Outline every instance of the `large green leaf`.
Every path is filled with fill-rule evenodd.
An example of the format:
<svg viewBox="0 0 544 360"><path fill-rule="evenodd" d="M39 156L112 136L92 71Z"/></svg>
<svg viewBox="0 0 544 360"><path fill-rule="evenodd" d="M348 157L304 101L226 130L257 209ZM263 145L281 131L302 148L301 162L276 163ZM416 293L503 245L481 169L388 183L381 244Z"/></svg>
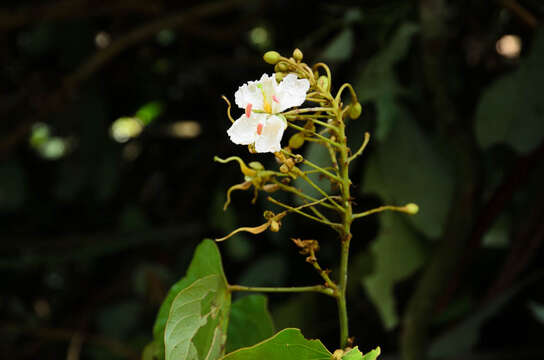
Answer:
<svg viewBox="0 0 544 360"><path fill-rule="evenodd" d="M273 335L275 330L272 318L267 308L267 297L263 295L251 295L242 298L233 303L231 308L228 329L227 345L226 346L227 352L231 352L239 348L251 346Z"/></svg>
<svg viewBox="0 0 544 360"><path fill-rule="evenodd" d="M477 108L475 126L477 138L481 146L486 148L498 143L507 143L519 152L526 153L535 148L544 139L544 103L541 98L544 91L544 47L544 31L540 30L535 38L530 55L522 61L518 69L494 82L483 95Z"/></svg>
<svg viewBox="0 0 544 360"><path fill-rule="evenodd" d="M223 271L220 253L214 241L206 239L198 245L193 256L193 258L185 276L171 287L167 296L160 308L153 328L154 340L156 344L155 348L158 352L155 358L160 359L164 358L164 330L169 316L172 303L179 293L197 280L205 277L209 275L218 275L226 284L226 280Z"/></svg>
<svg viewBox="0 0 544 360"><path fill-rule="evenodd" d="M384 139L398 117L398 110L395 103L395 96L405 93L405 89L401 85L397 79L394 66L405 57L410 45L412 37L418 32L418 26L412 23L405 23L401 25L385 47L368 61L356 82L356 89L358 96L360 102L375 102L377 111L377 123L375 137L380 141Z"/></svg>
<svg viewBox="0 0 544 360"><path fill-rule="evenodd" d="M423 263L425 256L425 250L418 237L404 219L406 215L400 215L396 213L384 213L380 215L381 225L380 233L370 248L374 258L374 272L362 280L363 285L379 312L386 329L390 329L396 326L398 322L395 297L393 291L395 284L413 274Z"/></svg>
<svg viewBox="0 0 544 360"><path fill-rule="evenodd" d="M237 350L229 354L222 358L224 360L253 360L257 359L276 360L330 360L332 355L319 340L308 340L304 338L299 329L284 329L272 337L254 346Z"/></svg>
<svg viewBox="0 0 544 360"><path fill-rule="evenodd" d="M438 238L442 232L443 227L447 218L449 206L453 193L453 172L451 166L440 153L440 148L433 144L407 111L401 111L404 115L400 121L395 122L387 138L371 155L364 177L362 191L367 192L374 192L384 199L387 203L402 205L411 202L418 204L420 209L418 214L407 218L419 231L431 238Z"/></svg>
<svg viewBox="0 0 544 360"><path fill-rule="evenodd" d="M217 359L223 354L225 346L230 303L230 293L227 289L227 285L224 278L218 275L210 275L194 281L191 285L180 291L172 303L164 334L166 360L207 360Z"/></svg>

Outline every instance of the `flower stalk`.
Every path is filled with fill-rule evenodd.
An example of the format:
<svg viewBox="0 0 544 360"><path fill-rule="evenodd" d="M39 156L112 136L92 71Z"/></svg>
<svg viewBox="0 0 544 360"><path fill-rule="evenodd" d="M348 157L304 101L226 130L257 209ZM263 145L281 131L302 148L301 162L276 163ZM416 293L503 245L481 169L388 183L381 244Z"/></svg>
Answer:
<svg viewBox="0 0 544 360"><path fill-rule="evenodd" d="M272 152L279 163L279 170L265 170L260 163L247 166L240 158L232 157L225 160L215 159L220 162L237 161L244 176L244 182L234 186L227 192L229 203L231 190L247 190L252 184L255 192L285 191L304 200L304 205L295 206L281 202L271 196L266 197L269 202L284 209L279 213L265 212L266 223L256 227L242 227L216 241L222 241L241 231L259 234L265 231L279 231L282 219L291 214L296 214L331 228L338 234L340 248L339 267L334 280L319 264L316 254L319 248L317 240L292 239L323 280L324 284L302 287L254 287L238 285L229 285L229 291L286 292L315 292L334 297L337 301L340 335L340 347L344 349L353 345L349 335L347 299L349 252L352 239L351 226L354 220L379 212L389 210L413 214L417 213L418 207L414 204L399 206L387 205L361 212L354 212L350 188L352 183L349 177L350 163L363 154L370 140L370 135L366 132L358 150L353 154L347 144L347 118L354 120L361 116L362 109L354 89L349 83L343 84L334 96L331 92L331 71L325 63L317 63L311 67L302 62L303 54L297 48L291 57L284 57L274 51L264 54L264 61L274 66L276 73L271 76L263 75L259 81L249 82L241 86L235 95L236 104L245 111L235 122L230 115L230 102L225 98L228 105L227 115L233 123L227 133L235 144L249 145L251 152ZM333 166L321 166L296 153L306 141L325 146ZM318 192L322 197L318 198L305 193L290 183L299 177ZM316 172L330 181L332 192L327 192L313 181L308 175ZM281 140L284 132L288 127L298 132L291 137L288 146L281 147ZM345 105L341 96L347 89L350 95L350 102ZM301 107L306 101L314 103L312 107ZM301 170L298 165L305 165L312 170ZM295 121L304 121L304 126L297 125Z"/></svg>

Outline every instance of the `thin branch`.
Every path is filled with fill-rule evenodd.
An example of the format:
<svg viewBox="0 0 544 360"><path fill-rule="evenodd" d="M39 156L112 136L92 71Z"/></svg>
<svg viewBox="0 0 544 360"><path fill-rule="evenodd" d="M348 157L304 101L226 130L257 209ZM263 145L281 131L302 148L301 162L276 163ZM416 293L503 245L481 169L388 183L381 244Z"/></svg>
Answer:
<svg viewBox="0 0 544 360"><path fill-rule="evenodd" d="M256 292L281 293L285 293L289 292L293 293L310 292L316 292L324 294L330 296L334 297L334 290L326 287L322 285L309 286L297 287L256 287L237 285L228 285L228 290L231 291Z"/></svg>
<svg viewBox="0 0 544 360"><path fill-rule="evenodd" d="M510 10L527 25L533 29L535 29L538 27L539 23L536 17L529 11L521 5L515 0L498 0L499 4L505 8Z"/></svg>

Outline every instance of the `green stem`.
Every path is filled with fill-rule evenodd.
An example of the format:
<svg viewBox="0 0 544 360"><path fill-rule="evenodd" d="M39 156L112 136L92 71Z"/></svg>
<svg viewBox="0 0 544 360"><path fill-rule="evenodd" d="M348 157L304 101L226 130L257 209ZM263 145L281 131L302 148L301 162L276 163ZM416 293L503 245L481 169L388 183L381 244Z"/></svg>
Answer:
<svg viewBox="0 0 544 360"><path fill-rule="evenodd" d="M308 292L315 292L324 294L330 296L334 296L334 290L326 287L322 285L309 286L295 287L256 287L237 285L228 285L228 290L231 291L254 292L284 293L289 292L295 293Z"/></svg>
<svg viewBox="0 0 544 360"><path fill-rule="evenodd" d="M338 140L343 145L339 150L339 159L338 163L339 167L342 204L344 211L342 218L341 247L341 253L338 285L337 300L340 328L340 344L341 348L345 348L348 344L349 334L346 295L346 291L348 276L349 254L350 241L352 237L351 232L351 224L353 220L353 215L350 192L349 165L347 138L345 132L345 124L342 118L343 115L338 102L334 101L333 103L339 125Z"/></svg>

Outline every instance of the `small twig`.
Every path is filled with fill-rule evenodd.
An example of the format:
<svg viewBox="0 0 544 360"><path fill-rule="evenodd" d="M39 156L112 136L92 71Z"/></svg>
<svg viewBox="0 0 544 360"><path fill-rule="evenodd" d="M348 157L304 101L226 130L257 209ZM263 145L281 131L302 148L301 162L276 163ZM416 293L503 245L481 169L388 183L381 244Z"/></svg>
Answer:
<svg viewBox="0 0 544 360"><path fill-rule="evenodd" d="M370 134L367 132L365 132L363 142L361 146L358 150L356 150L358 151L348 158L348 162L350 162L354 160L356 158L361 155L369 142L370 138Z"/></svg>
<svg viewBox="0 0 544 360"><path fill-rule="evenodd" d="M231 291L257 292L280 293L285 293L290 292L294 293L307 292L316 292L324 294L330 296L334 297L334 290L330 288L326 287L322 285L309 286L297 287L256 287L237 285L228 285L228 290Z"/></svg>

